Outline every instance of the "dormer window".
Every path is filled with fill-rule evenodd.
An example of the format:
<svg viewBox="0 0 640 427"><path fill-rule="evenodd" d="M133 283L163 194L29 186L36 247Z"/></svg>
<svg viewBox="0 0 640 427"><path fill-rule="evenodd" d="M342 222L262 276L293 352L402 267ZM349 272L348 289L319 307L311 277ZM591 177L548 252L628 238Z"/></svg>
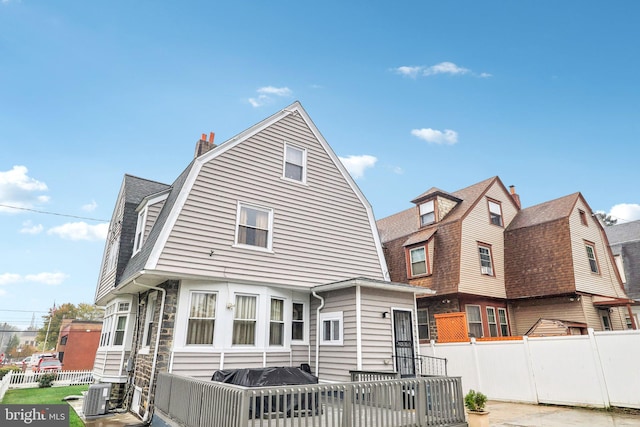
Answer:
<svg viewBox="0 0 640 427"><path fill-rule="evenodd" d="M145 208L139 212L138 217L135 236L133 254L135 254L140 251L142 245L144 240L144 232L146 221L147 209Z"/></svg>
<svg viewBox="0 0 640 427"><path fill-rule="evenodd" d="M434 201L433 200L420 204L419 208L420 216L420 225L425 226L431 224L435 222L435 216Z"/></svg>
<svg viewBox="0 0 640 427"><path fill-rule="evenodd" d="M503 226L502 213L501 205L499 202L488 200L489 213L490 217L490 223L499 226Z"/></svg>
<svg viewBox="0 0 640 427"><path fill-rule="evenodd" d="M284 174L284 178L289 179L305 183L306 179L306 150L298 148L288 144L285 144Z"/></svg>

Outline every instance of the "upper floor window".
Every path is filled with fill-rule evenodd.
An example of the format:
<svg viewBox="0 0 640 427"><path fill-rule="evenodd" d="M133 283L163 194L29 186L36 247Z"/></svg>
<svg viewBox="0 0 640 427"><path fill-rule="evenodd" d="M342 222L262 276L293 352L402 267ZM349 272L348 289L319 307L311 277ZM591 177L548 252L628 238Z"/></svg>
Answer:
<svg viewBox="0 0 640 427"><path fill-rule="evenodd" d="M257 296L243 295L236 295L235 302L235 309L233 325L232 342L233 345L255 345L256 334L257 312Z"/></svg>
<svg viewBox="0 0 640 427"><path fill-rule="evenodd" d="M420 204L419 208L420 214L420 225L423 226L428 225L435 222L435 216L434 201L433 200Z"/></svg>
<svg viewBox="0 0 640 427"><path fill-rule="evenodd" d="M119 244L120 240L119 236L110 241L108 250L108 254L106 272L109 272L116 268L117 264Z"/></svg>
<svg viewBox="0 0 640 427"><path fill-rule="evenodd" d="M304 340L304 303L297 303L293 302L292 323L292 341L300 341Z"/></svg>
<svg viewBox="0 0 640 427"><path fill-rule="evenodd" d="M261 208L240 203L238 205L237 223L236 244L256 247L271 250L272 238L273 212L271 209Z"/></svg>
<svg viewBox="0 0 640 427"><path fill-rule="evenodd" d="M320 313L321 329L321 344L326 345L342 345L343 343L342 333L343 323L343 312L332 312L328 313Z"/></svg>
<svg viewBox="0 0 640 427"><path fill-rule="evenodd" d="M186 345L196 345L213 344L213 339L215 326L216 312L216 306L217 294L206 292L191 292L190 308L187 329L187 334Z"/></svg>
<svg viewBox="0 0 640 427"><path fill-rule="evenodd" d="M301 182L306 182L306 150L298 148L288 144L285 144L284 173L284 177L290 179Z"/></svg>
<svg viewBox="0 0 640 427"><path fill-rule="evenodd" d="M284 345L284 300L275 298L271 298L270 311L269 345L280 346Z"/></svg>
<svg viewBox="0 0 640 427"><path fill-rule="evenodd" d="M499 226L503 226L502 212L501 205L498 201L488 200L489 213L490 217L490 223Z"/></svg>
<svg viewBox="0 0 640 427"><path fill-rule="evenodd" d="M578 210L580 219L583 226L588 226L587 218L586 213L586 212L582 210Z"/></svg>
<svg viewBox="0 0 640 427"><path fill-rule="evenodd" d="M145 347L149 347L151 344L151 340L154 321L155 312L157 297L157 292L154 292L148 295L147 302L147 306L145 320L145 325L143 337L143 342Z"/></svg>
<svg viewBox="0 0 640 427"><path fill-rule="evenodd" d="M466 305L465 309L467 318L468 328L470 336L474 337L479 338L483 336L483 330L481 312L479 305Z"/></svg>
<svg viewBox="0 0 640 427"><path fill-rule="evenodd" d="M491 252L491 248L489 245L479 244L478 247L480 262L481 270L481 274L493 276L492 259Z"/></svg>
<svg viewBox="0 0 640 427"><path fill-rule="evenodd" d="M133 255L140 251L142 245L144 240L144 232L146 220L147 209L146 208L138 213L138 216L135 235L134 244Z"/></svg>
<svg viewBox="0 0 640 427"><path fill-rule="evenodd" d="M595 245L592 243L585 243L585 245L587 256L589 263L591 272L595 273L599 273L598 265L596 257Z"/></svg>
<svg viewBox="0 0 640 427"><path fill-rule="evenodd" d="M429 340L430 336L429 325L429 320L428 309L417 309L417 316L418 332L419 340L423 341L424 340Z"/></svg>
<svg viewBox="0 0 640 427"><path fill-rule="evenodd" d="M411 260L410 268L411 276L415 276L425 274L427 273L426 258L426 252L424 246L419 248L415 248L410 250L410 262Z"/></svg>

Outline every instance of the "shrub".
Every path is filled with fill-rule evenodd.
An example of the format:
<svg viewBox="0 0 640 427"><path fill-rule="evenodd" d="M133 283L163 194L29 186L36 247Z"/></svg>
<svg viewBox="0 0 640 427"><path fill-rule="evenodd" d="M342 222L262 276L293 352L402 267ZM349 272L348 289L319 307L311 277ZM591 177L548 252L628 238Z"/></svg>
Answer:
<svg viewBox="0 0 640 427"><path fill-rule="evenodd" d="M464 399L465 407L470 411L480 412L484 411L485 406L487 399L486 395L480 392L476 392L475 390L471 389L466 395Z"/></svg>
<svg viewBox="0 0 640 427"><path fill-rule="evenodd" d="M58 374L54 373L49 373L41 375L38 381L38 387L41 388L52 387L52 383L56 380Z"/></svg>
<svg viewBox="0 0 640 427"><path fill-rule="evenodd" d="M0 379L2 379L8 372L12 371L16 372L20 372L21 370L21 369L15 366L5 366L7 367L0 368Z"/></svg>

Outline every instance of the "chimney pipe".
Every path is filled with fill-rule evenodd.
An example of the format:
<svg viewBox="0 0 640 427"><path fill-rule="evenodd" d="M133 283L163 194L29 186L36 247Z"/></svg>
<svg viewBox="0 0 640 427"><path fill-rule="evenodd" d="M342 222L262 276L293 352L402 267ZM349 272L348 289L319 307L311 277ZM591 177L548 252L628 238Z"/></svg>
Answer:
<svg viewBox="0 0 640 427"><path fill-rule="evenodd" d="M519 209L521 209L521 203L519 195L516 192L514 184L509 186L511 196L518 208Z"/></svg>
<svg viewBox="0 0 640 427"><path fill-rule="evenodd" d="M214 140L214 136L215 136L214 132L210 132L208 141L207 139L207 135L204 133L201 134L201 138L196 143L195 152L194 157L198 157L204 154L214 148L215 148Z"/></svg>

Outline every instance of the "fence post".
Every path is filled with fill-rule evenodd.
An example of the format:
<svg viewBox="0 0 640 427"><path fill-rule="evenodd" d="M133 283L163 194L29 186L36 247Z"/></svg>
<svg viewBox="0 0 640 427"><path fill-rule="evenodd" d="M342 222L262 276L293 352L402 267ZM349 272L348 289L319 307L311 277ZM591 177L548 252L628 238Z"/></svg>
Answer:
<svg viewBox="0 0 640 427"><path fill-rule="evenodd" d="M477 343L475 337L471 337L470 343L472 347L472 352L475 370L476 372L476 378L477 382L476 387L477 390L481 390L483 389L482 385L481 372L478 356L477 351Z"/></svg>
<svg viewBox="0 0 640 427"><path fill-rule="evenodd" d="M525 361L526 366L531 389L534 399L534 403L539 404L539 400L538 396L536 380L534 371L533 366L533 360L530 351L530 345L529 341L528 336L523 336L523 340Z"/></svg>
<svg viewBox="0 0 640 427"><path fill-rule="evenodd" d="M597 377L601 395L603 403L605 408L609 408L611 406L609 397L608 392L606 380L601 359L599 354L597 342L595 338L594 332L594 328L588 328L588 334L590 342L594 364L595 372Z"/></svg>

